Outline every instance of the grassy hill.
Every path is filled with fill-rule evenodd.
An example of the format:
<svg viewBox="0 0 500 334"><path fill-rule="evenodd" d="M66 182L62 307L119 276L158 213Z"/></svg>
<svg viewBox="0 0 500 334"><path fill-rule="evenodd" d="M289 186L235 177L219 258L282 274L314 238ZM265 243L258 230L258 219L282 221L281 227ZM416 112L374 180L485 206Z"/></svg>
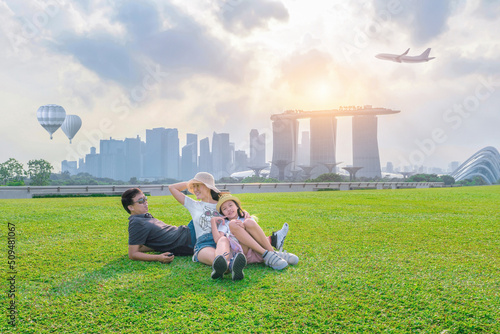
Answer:
<svg viewBox="0 0 500 334"><path fill-rule="evenodd" d="M67 198L12 200L0 200L0 234L3 245L1 268L7 278L12 270L16 272L14 285L5 278L0 282L2 313L0 332L39 333L197 333L208 332L255 333L482 333L500 333L500 186L458 188L250 194L239 195L245 209L260 218L259 223L268 234L277 229L286 221L291 227L284 248L300 257L299 265L277 272L261 264L247 265L244 281L210 280L211 269L186 257L178 257L170 264L131 262L127 257L128 217L117 197L101 198ZM190 219L188 212L169 197L149 197L150 212L157 218L175 225L187 224ZM16 328L8 324L9 290L15 286ZM8 245L16 256L14 268L8 266ZM16 238L8 241L9 225Z"/></svg>

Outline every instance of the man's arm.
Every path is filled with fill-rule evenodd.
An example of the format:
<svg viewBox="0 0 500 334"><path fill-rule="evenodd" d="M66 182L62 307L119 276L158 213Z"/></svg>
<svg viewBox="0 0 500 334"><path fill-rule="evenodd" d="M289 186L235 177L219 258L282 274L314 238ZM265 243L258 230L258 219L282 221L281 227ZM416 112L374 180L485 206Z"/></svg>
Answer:
<svg viewBox="0 0 500 334"><path fill-rule="evenodd" d="M169 255L170 253L168 252L160 254L148 254L144 252L152 251L154 250L143 245L129 245L128 253L130 260L143 261L158 261L162 263L169 263L173 261L175 255Z"/></svg>

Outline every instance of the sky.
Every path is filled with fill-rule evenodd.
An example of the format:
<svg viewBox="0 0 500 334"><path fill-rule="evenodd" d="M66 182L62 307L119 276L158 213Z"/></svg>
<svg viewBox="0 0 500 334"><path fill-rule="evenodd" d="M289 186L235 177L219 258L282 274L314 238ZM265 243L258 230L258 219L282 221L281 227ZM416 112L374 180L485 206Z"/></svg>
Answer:
<svg viewBox="0 0 500 334"><path fill-rule="evenodd" d="M500 150L500 36L500 2L493 0L355 0L351 1L287 0L141 0L78 0L0 0L0 98L0 163L13 157L24 164L33 159L46 159L59 171L61 161L82 159L102 139L145 138L145 130L158 127L177 128L182 146L188 132L211 138L213 132L229 134L237 149L249 151L249 131L254 128L267 135L268 159L272 152L272 124L269 116L289 109L310 110L336 109L340 106L365 105L401 110L398 114L378 117L378 141L382 167L389 161L396 167L411 165L447 168L451 161L463 162L480 149L490 145ZM80 115L83 125L71 144L60 128L51 137L37 121L36 110L46 104L62 105L68 114ZM336 159L346 165L352 164L351 119L346 117L338 119ZM432 61L414 64L389 62L375 58L378 53L401 54L409 48L412 57L431 47ZM301 120L300 131L307 131L309 122Z"/></svg>

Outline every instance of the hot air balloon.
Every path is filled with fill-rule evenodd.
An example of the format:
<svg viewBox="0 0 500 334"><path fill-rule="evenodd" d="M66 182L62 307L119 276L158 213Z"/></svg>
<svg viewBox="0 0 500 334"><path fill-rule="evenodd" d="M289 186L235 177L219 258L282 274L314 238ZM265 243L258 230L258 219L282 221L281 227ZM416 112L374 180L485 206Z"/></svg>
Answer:
<svg viewBox="0 0 500 334"><path fill-rule="evenodd" d="M65 119L66 115L64 108L58 105L53 104L50 104L39 107L37 111L37 116L38 120L42 127L43 127L48 131L50 135L50 139L52 139L52 134L61 126Z"/></svg>
<svg viewBox="0 0 500 334"><path fill-rule="evenodd" d="M79 116L75 115L67 115L61 127L61 128L66 135L70 141L70 144L72 139L76 134L79 130L82 124L81 118Z"/></svg>

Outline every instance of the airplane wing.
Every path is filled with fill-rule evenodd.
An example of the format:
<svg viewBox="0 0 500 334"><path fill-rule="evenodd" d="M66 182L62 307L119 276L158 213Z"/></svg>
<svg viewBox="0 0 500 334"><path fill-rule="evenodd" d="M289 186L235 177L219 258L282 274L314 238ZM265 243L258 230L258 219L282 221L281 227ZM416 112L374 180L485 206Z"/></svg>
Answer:
<svg viewBox="0 0 500 334"><path fill-rule="evenodd" d="M395 58L396 61L401 63L401 57L402 57L406 55L407 55L410 49L409 47L404 53L400 55Z"/></svg>

